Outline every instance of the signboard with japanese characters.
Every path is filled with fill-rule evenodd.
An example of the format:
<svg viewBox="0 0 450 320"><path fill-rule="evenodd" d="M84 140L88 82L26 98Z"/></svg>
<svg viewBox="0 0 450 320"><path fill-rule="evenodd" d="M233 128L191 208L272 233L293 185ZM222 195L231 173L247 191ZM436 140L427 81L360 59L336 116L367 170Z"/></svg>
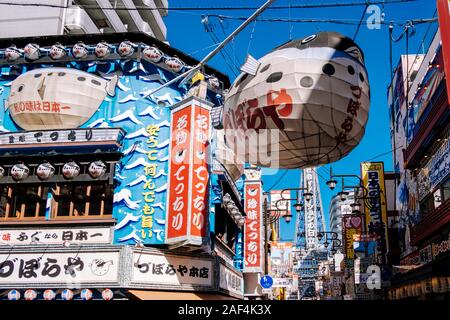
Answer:
<svg viewBox="0 0 450 320"><path fill-rule="evenodd" d="M368 195L369 199L365 201L365 217L366 229L370 235L376 236L378 240L378 244L377 248L379 253L386 256L388 249L387 216L386 195L386 191L384 177L384 162L361 162L361 168L362 178L364 186L368 191Z"/></svg>
<svg viewBox="0 0 450 320"><path fill-rule="evenodd" d="M193 286L212 287L214 284L214 260L210 257L181 256L170 254L166 254L162 252L147 252L136 250L133 253L133 265L132 270L131 285L140 286L150 286L157 287L166 286L170 287L177 286L185 286L183 285Z"/></svg>
<svg viewBox="0 0 450 320"><path fill-rule="evenodd" d="M17 145L25 145L32 144L37 146L41 146L44 144L53 144L57 143L62 144L81 143L86 142L94 143L110 141L119 141L122 130L118 128L88 128L80 129L63 130L28 131L22 132L9 132L0 134L0 148L10 148L12 144L17 147Z"/></svg>
<svg viewBox="0 0 450 320"><path fill-rule="evenodd" d="M264 237L263 233L262 192L262 184L260 180L248 180L254 178L259 178L258 174L254 173L255 169L246 169L245 171L246 179L244 189L245 194L244 199L245 202L244 207L247 216L245 224L244 249L244 272L262 272L264 263L263 250L263 245Z"/></svg>
<svg viewBox="0 0 450 320"><path fill-rule="evenodd" d="M110 244L112 241L112 227L91 227L75 228L71 227L63 228L53 228L37 227L32 229L6 229L0 230L0 246L5 245L18 245L41 244L62 244L66 243L71 244Z"/></svg>
<svg viewBox="0 0 450 320"><path fill-rule="evenodd" d="M194 96L178 105L172 110L171 121L171 133L169 175L169 193L167 205L166 244L171 244L183 241L188 245L201 245L207 237L207 230L208 214L207 210L209 182L208 161L209 154L208 150L210 135L210 105Z"/></svg>
<svg viewBox="0 0 450 320"><path fill-rule="evenodd" d="M219 283L219 288L224 290L225 292L230 293L237 296L242 298L244 291L244 282L242 274L235 271L230 267L229 267L224 264L220 263L219 272L220 276Z"/></svg>
<svg viewBox="0 0 450 320"><path fill-rule="evenodd" d="M282 190L274 190L270 191L270 210L273 211L272 215L280 216L289 215L291 211L291 204L290 200L286 200L280 201L283 197L285 198L289 198L291 197L289 193L290 192L284 192L286 193L282 194Z"/></svg>
<svg viewBox="0 0 450 320"><path fill-rule="evenodd" d="M68 288L75 288L85 284L93 285L98 284L105 284L118 285L119 281L119 262L120 250L97 250L88 252L77 249L73 249L69 252L65 251L58 252L52 251L48 252L43 248L40 252L4 252L0 253L0 260L2 263L0 266L0 286L4 288L13 287L33 287L35 288L52 287L52 284L63 284Z"/></svg>
<svg viewBox="0 0 450 320"><path fill-rule="evenodd" d="M347 215L342 217L344 237L345 249L346 259L354 259L354 254L353 243L354 235L361 234L362 232L362 218L357 215Z"/></svg>

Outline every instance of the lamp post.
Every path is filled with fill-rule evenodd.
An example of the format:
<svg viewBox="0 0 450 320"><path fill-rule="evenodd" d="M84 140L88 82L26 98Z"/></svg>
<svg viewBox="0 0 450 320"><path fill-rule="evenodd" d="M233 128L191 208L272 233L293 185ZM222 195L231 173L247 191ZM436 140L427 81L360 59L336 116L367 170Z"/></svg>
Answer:
<svg viewBox="0 0 450 320"><path fill-rule="evenodd" d="M312 195L307 188L286 188L281 191L281 198L275 204L276 209L268 209L268 203L267 196L269 192L264 193L263 211L264 219L264 228L265 244L264 248L265 266L264 272L268 275L268 248L269 242L267 238L268 229L268 225L273 223L281 219L281 212L287 212L284 216L286 223L290 223L292 216L289 211L289 208L281 209L280 211L279 206L281 204L279 203L294 200L298 201L293 205L296 211L299 212L303 210L303 204L300 202L299 191L304 191L303 195L306 201L311 201ZM296 191L296 198L286 197L285 193L289 191ZM278 214L271 216L272 211Z"/></svg>

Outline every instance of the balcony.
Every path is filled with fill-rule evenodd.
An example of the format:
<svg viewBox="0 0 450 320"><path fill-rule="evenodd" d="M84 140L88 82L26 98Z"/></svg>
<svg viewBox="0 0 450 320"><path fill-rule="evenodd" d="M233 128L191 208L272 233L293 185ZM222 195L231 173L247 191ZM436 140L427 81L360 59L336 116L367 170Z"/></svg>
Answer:
<svg viewBox="0 0 450 320"><path fill-rule="evenodd" d="M416 127L417 132L414 133L414 138L408 146L405 152L406 168L409 169L416 169L423 156L427 153L434 141L438 138L441 131L448 123L450 116L450 109L447 96L445 81L442 81L435 93L420 121Z"/></svg>
<svg viewBox="0 0 450 320"><path fill-rule="evenodd" d="M416 225L412 228L411 237L411 244L415 246L431 236L440 229L450 223L450 197L442 204L436 209L428 214Z"/></svg>

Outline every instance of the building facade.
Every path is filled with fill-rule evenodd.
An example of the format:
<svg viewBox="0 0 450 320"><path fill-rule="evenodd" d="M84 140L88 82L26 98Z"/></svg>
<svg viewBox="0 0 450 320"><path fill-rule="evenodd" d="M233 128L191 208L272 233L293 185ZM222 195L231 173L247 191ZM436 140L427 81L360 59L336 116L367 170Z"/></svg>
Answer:
<svg viewBox="0 0 450 320"><path fill-rule="evenodd" d="M92 1L80 0L37 0L27 5L11 4L0 4L0 38L28 37L53 35L109 33L122 32L143 32L162 41L166 41L167 31L163 18L168 14L168 0L121 0L113 2L106 0L96 0Z"/></svg>
<svg viewBox="0 0 450 320"><path fill-rule="evenodd" d="M391 299L443 299L447 298L450 285L449 263L450 259L448 243L449 234L450 208L448 186L450 182L449 149L449 102L446 84L447 79L445 62L448 58L448 49L444 48L444 38L448 39L448 32L442 27L434 33L425 54L421 55L413 69L413 76L405 70L405 55L396 69L395 77L389 92L389 100L392 119L391 128L393 145L402 146L401 151L394 154L396 169L400 176L396 192L396 206L399 213L400 265L396 272L389 295ZM409 75L410 83L406 82ZM440 17L444 12L440 10Z"/></svg>
<svg viewBox="0 0 450 320"><path fill-rule="evenodd" d="M0 39L1 95L4 107L0 113L0 176L0 252L2 263L0 270L1 299L200 299L213 296L219 299L242 299L244 291L243 274L243 183L238 180L244 170L238 166L228 164L216 152L222 148L219 142L220 123L217 119L222 103L222 90L229 86L228 77L208 67L185 84L168 86L153 94L150 92L199 62L158 40L143 33L116 33L110 34L67 35L14 39L14 47L9 39ZM233 206L224 207L224 196L233 200Z"/></svg>

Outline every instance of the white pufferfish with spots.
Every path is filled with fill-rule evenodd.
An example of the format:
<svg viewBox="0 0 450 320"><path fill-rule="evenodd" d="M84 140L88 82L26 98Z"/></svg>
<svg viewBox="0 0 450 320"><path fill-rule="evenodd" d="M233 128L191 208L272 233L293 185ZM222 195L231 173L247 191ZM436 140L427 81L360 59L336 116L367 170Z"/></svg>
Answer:
<svg viewBox="0 0 450 320"><path fill-rule="evenodd" d="M370 89L362 51L354 41L336 32L322 32L299 40L290 41L257 60L249 56L240 74L231 87L225 98L223 122L227 147L232 149L241 160L259 166L285 168L305 168L333 162L344 157L359 144L364 134L370 106ZM246 138L251 137L265 129L270 129L272 139L265 139L263 134L257 139L250 139L249 148L244 147Z"/></svg>

